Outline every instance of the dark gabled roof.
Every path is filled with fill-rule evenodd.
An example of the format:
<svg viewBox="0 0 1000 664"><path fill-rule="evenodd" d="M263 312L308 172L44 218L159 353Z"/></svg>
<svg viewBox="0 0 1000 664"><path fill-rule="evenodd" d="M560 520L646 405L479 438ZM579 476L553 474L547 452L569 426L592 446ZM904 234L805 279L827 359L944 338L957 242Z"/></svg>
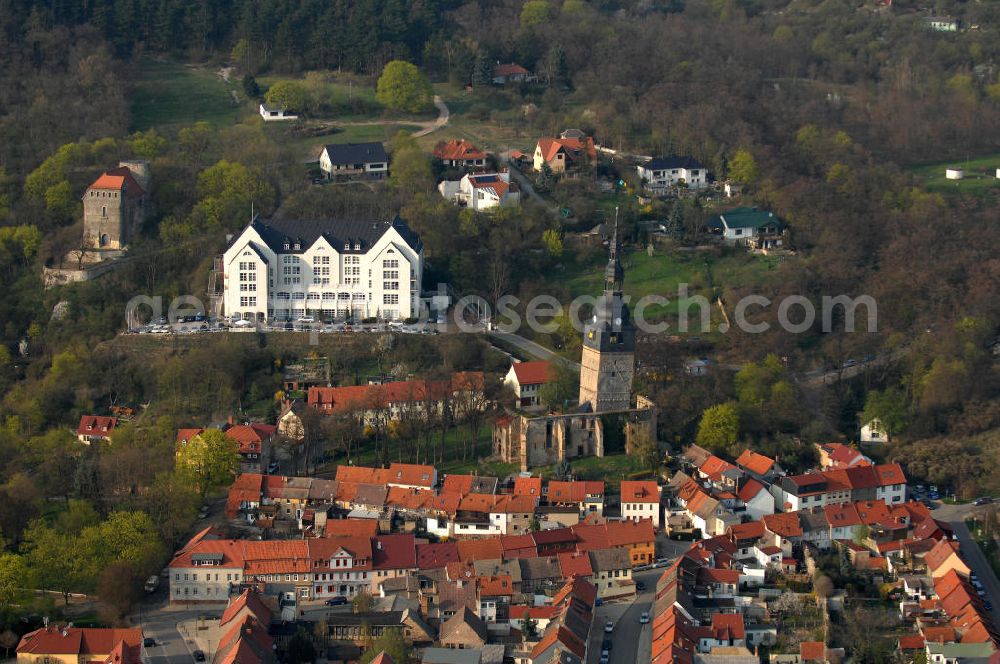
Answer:
<svg viewBox="0 0 1000 664"><path fill-rule="evenodd" d="M378 142L333 144L323 146L331 163L335 165L342 165L362 163L388 162L388 158L382 143Z"/></svg>
<svg viewBox="0 0 1000 664"><path fill-rule="evenodd" d="M648 170L661 170L681 168L690 169L704 169L706 167L691 156L670 156L666 157L657 157L641 166Z"/></svg>
<svg viewBox="0 0 1000 664"><path fill-rule="evenodd" d="M774 223L780 231L785 227L784 221L770 211L759 210L755 207L739 207L712 218L708 224L710 228L723 229L723 222L727 228L760 228L765 225Z"/></svg>
<svg viewBox="0 0 1000 664"><path fill-rule="evenodd" d="M400 217L396 216L391 220L361 219L333 219L319 220L265 219L255 218L251 223L251 227L255 229L267 245L277 254L301 253L309 249L320 237L324 237L338 253L365 253L391 228L395 228L407 244L418 253L423 249L421 240ZM283 247L286 243L290 246L287 250ZM345 245L349 245L350 249L344 249ZM238 235L234 242L240 240ZM360 249L354 249L359 244Z"/></svg>

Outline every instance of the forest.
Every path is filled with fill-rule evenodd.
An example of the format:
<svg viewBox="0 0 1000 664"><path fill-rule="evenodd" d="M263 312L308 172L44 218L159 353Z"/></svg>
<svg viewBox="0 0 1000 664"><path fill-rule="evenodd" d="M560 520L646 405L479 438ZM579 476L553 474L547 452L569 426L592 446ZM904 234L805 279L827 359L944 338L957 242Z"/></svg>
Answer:
<svg viewBox="0 0 1000 664"><path fill-rule="evenodd" d="M948 487L964 498L1000 490L1000 396L994 351L1000 325L1000 204L996 192L928 191L913 172L920 165L1000 155L1000 4L984 2L896 0L888 11L870 0L213 0L193 3L176 0L0 0L0 369L0 593L70 536L92 545L109 532L156 533L148 550L118 553L144 573L191 523L200 497L174 468L173 429L238 412L273 418L279 365L293 355L268 349L174 348L158 356L129 355L109 342L122 329L124 304L135 294L203 294L212 257L249 218L251 205L264 215L402 215L424 239L428 284L444 281L494 302L504 294L568 296L552 270L579 257L560 242L569 228L536 206L487 217L460 212L437 195L430 156L410 135L392 140L391 180L374 191L311 187L301 154L255 122L132 130L131 103L142 57L236 68L237 76L297 76L316 71L350 72L372 83L390 60L412 61L439 87L481 89L476 115L514 123L529 138L579 126L609 147L642 154L692 154L721 179L739 172L753 204L770 208L789 222L796 261L782 263L766 285L731 283L718 296L727 303L753 292L771 297L869 294L879 302L877 334L833 332L729 334L702 346L653 341L640 346L639 361L657 367L639 380L661 407L660 440L674 447L697 440L728 454L744 444L806 464L812 460L804 442L855 437L859 416L881 418L894 440L880 455L901 462L911 477ZM155 214L132 245L128 265L98 281L44 291L40 273L78 245L81 232L79 196L94 175L125 157L151 160ZM105 453L80 450L70 432L80 415L118 404L149 406L142 427L128 427ZM401 372L423 373L435 366L482 369L488 361L480 346L400 350ZM854 378L815 391L797 377L866 356L890 357ZM682 373L685 358L704 349L744 368L702 380ZM496 62L517 62L538 74L541 84L488 88ZM600 220L586 185L555 184L552 197L588 211L583 222ZM627 246L642 251L638 221L666 216L671 207L622 210ZM686 201L681 243L697 244L697 229L713 211ZM64 588L99 588L99 573L91 567L65 570ZM957 33L935 33L922 20L931 12L956 17L964 28ZM358 348L359 366L344 368L345 380L354 380L373 351Z"/></svg>

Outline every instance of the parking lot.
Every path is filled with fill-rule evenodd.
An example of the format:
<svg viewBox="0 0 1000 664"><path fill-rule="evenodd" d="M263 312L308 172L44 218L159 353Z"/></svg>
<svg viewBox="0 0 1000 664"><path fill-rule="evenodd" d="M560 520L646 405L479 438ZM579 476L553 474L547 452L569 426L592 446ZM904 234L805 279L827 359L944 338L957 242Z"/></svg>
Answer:
<svg viewBox="0 0 1000 664"><path fill-rule="evenodd" d="M409 324L396 321L360 324L344 322L325 323L311 320L258 322L244 320L226 321L208 319L203 316L186 316L177 318L173 323L162 317L147 324L135 326L125 333L130 334L168 335L177 334L205 334L227 332L257 332L268 333L291 332L312 332L324 334L339 333L367 333L438 334L448 331L447 323L421 322Z"/></svg>

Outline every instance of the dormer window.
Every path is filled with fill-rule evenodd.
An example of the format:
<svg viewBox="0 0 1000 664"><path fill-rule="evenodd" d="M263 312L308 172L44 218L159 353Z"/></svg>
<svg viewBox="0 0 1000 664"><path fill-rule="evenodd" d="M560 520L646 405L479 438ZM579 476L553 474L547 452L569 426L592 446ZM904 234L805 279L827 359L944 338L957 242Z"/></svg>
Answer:
<svg viewBox="0 0 1000 664"><path fill-rule="evenodd" d="M345 242L344 245L344 250L350 250L350 244L349 242Z"/></svg>
<svg viewBox="0 0 1000 664"><path fill-rule="evenodd" d="M288 250L290 249L290 243L286 242L283 245L283 249Z"/></svg>
<svg viewBox="0 0 1000 664"><path fill-rule="evenodd" d="M300 242L296 242L294 246L294 249L298 251L299 250L301 250L301 244Z"/></svg>
<svg viewBox="0 0 1000 664"><path fill-rule="evenodd" d="M354 248L356 251L361 249L361 244L359 243L355 243L354 246Z"/></svg>

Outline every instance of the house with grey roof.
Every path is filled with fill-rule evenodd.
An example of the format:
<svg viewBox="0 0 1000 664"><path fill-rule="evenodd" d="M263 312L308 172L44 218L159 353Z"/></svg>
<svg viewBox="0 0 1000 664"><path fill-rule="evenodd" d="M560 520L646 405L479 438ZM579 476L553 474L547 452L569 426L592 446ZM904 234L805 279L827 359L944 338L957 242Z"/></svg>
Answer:
<svg viewBox="0 0 1000 664"><path fill-rule="evenodd" d="M761 210L755 207L739 207L716 216L708 222L708 227L711 232L721 234L723 241L727 244L765 250L782 247L787 228L787 224L772 212Z"/></svg>
<svg viewBox="0 0 1000 664"><path fill-rule="evenodd" d="M388 176L389 160L382 143L376 142L331 144L325 146L320 156L319 162L320 168L328 180L339 181L383 179Z"/></svg>

